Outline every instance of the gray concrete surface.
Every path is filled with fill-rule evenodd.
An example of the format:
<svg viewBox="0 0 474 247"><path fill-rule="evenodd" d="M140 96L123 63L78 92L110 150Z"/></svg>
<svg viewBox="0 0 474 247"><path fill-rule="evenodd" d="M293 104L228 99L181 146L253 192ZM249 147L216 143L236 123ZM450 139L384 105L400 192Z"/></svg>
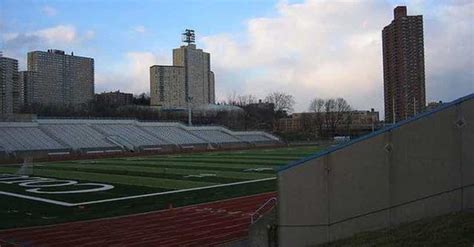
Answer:
<svg viewBox="0 0 474 247"><path fill-rule="evenodd" d="M314 245L348 237L359 232L380 229L423 218L431 217L474 207L474 95L470 97L457 102L442 110L424 115L414 120L375 134L371 137L350 144L344 147L306 161L292 167L281 170L278 175L279 212L279 246L303 246Z"/></svg>

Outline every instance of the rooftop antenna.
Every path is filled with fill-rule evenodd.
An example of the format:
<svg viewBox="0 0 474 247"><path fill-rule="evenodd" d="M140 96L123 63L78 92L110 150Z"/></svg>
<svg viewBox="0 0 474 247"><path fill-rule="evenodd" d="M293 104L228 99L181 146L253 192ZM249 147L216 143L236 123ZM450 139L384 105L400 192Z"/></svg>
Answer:
<svg viewBox="0 0 474 247"><path fill-rule="evenodd" d="M182 42L184 42L188 44L188 45L192 43L195 43L195 34L194 30L188 29L186 29L182 34Z"/></svg>

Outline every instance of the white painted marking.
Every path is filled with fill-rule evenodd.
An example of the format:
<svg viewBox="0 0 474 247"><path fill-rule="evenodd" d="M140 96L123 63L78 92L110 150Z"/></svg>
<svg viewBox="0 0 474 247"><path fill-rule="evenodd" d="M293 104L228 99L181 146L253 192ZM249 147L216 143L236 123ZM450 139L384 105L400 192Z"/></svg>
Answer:
<svg viewBox="0 0 474 247"><path fill-rule="evenodd" d="M275 170L272 168L265 167L261 168L253 168L242 170L245 172L257 172L271 170Z"/></svg>
<svg viewBox="0 0 474 247"><path fill-rule="evenodd" d="M269 177L271 178L267 178L247 181L238 182L226 184L222 184L193 188L177 190L168 191L155 193L146 194L131 196L122 197L109 199L99 200L79 203L73 204L76 206L81 205L85 205L101 203L106 202L116 201L132 199L148 197L161 195L178 193L192 191L202 190L206 189L224 187L243 184L259 182L264 181L274 180L277 178L275 177Z"/></svg>
<svg viewBox="0 0 474 247"><path fill-rule="evenodd" d="M34 177L30 177L25 175L19 176L11 176L7 174L0 174L0 183L9 184L19 183L18 185L22 187L33 188L24 190L31 193L54 194L62 194L83 193L96 192L113 189L115 187L107 184L93 183L79 183L73 180L60 180L52 178ZM59 191L42 191L41 188L48 187L54 187L71 186L69 185L78 186L82 186L87 185L97 186L99 187L88 189L79 190Z"/></svg>
<svg viewBox="0 0 474 247"><path fill-rule="evenodd" d="M264 181L275 180L277 177L272 177L268 178L246 181L238 182L226 184L222 184L193 188L177 190L168 191L155 193L146 194L131 196L122 197L107 199L92 201L77 203L71 203L60 201L42 198L30 196L23 195L12 193L0 191L0 194L16 197L38 201L58 205L69 207L85 205L102 203L107 202L118 201L132 199L149 197L170 194L192 191L202 190L206 189L224 187L237 185Z"/></svg>
<svg viewBox="0 0 474 247"><path fill-rule="evenodd" d="M58 187L71 185L79 183L77 181L67 180L44 180L42 181L35 181L25 182L18 184L19 186L26 187L34 187L38 188L47 187Z"/></svg>
<svg viewBox="0 0 474 247"><path fill-rule="evenodd" d="M215 174L201 174L195 175L197 174L193 174L189 175L183 176L185 178L194 177L198 178L209 177L214 177L217 175Z"/></svg>
<svg viewBox="0 0 474 247"><path fill-rule="evenodd" d="M67 207L74 206L74 204L60 201L42 198L24 195L19 194L0 191L0 195L4 195L16 197L26 199L43 202Z"/></svg>
<svg viewBox="0 0 474 247"><path fill-rule="evenodd" d="M27 192L45 194L65 194L82 193L86 193L103 191L113 189L114 187L113 185L94 183L82 183L80 184L74 184L74 186L98 186L100 187L89 189L80 190L60 191L42 191L41 188L28 189Z"/></svg>

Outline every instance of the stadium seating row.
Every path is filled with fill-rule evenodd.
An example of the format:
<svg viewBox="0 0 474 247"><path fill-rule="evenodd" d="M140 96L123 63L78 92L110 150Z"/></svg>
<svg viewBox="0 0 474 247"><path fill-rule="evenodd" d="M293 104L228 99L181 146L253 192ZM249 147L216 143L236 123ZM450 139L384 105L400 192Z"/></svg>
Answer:
<svg viewBox="0 0 474 247"><path fill-rule="evenodd" d="M249 145L276 144L280 142L278 138L264 132L234 132L222 127L210 126L190 127L177 123L142 122L127 120L81 120L39 119L35 122L27 123L4 122L0 123L0 153L13 154L24 152L41 151L51 153L68 151L73 152L129 151L141 151L151 149L179 148L200 146L205 147L219 147L230 145L245 146Z"/></svg>

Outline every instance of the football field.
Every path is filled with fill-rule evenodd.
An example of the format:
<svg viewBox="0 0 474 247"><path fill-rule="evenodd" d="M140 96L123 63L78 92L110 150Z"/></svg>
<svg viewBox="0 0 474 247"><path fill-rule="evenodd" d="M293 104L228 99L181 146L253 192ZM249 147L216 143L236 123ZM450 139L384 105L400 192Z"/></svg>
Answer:
<svg viewBox="0 0 474 247"><path fill-rule="evenodd" d="M132 157L40 163L22 165L0 165L0 228L8 228L56 223L84 219L100 218L182 206L254 194L276 190L276 168L317 152L321 147L300 147L197 153Z"/></svg>

